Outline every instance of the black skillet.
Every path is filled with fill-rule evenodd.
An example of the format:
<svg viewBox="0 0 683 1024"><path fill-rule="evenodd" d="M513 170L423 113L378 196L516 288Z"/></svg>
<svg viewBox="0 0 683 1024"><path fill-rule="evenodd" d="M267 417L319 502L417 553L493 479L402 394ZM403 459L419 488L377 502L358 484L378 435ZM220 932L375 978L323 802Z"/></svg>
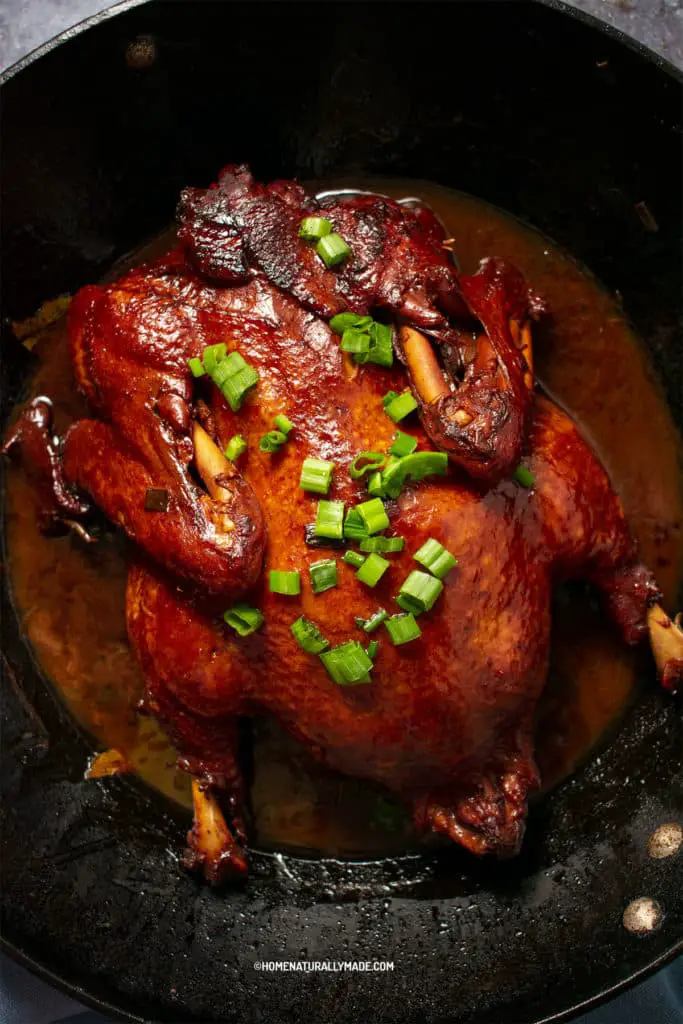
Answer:
<svg viewBox="0 0 683 1024"><path fill-rule="evenodd" d="M571 17L560 4L488 3L398 4L178 3L123 6L50 43L9 73L2 90L4 126L3 277L6 318L29 315L43 300L97 279L116 258L167 223L181 186L208 182L225 161L249 160L258 177L322 178L359 172L432 179L495 202L539 227L588 264L622 300L652 355L679 426L683 418L682 342L676 333L681 301L681 80L670 66L617 35ZM4 590L2 907L4 940L12 954L92 1004L128 1020L195 1021L432 1021L525 1022L559 1018L573 1008L609 994L676 954L683 935L682 855L657 860L648 855L648 839L660 824L683 821L681 708L656 689L652 664L643 660L647 684L611 746L535 808L521 857L502 866L478 863L460 853L361 864L255 853L248 887L218 895L184 873L176 860L186 819L134 780L81 781L91 742L74 725L31 658ZM254 961L278 959L394 960L393 974L263 974ZM27 357L5 340L3 398L7 410L30 369ZM641 937L623 927L623 911L636 897L647 897L651 928ZM660 228L649 232L633 208L644 201Z"/></svg>

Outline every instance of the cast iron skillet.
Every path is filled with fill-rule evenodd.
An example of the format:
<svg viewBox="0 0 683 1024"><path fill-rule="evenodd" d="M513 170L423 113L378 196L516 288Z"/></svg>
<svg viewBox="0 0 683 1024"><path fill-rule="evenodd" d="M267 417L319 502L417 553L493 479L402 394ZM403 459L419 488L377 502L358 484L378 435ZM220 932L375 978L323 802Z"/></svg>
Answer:
<svg viewBox="0 0 683 1024"><path fill-rule="evenodd" d="M4 289L6 318L29 315L43 300L96 279L119 256L166 223L182 185L207 183L225 161L249 160L257 176L321 177L359 172L429 178L491 200L538 226L587 263L622 300L649 348L679 425L683 417L680 341L675 334L681 299L681 88L673 69L616 35L569 17L563 7L531 4L206 4L194 2L125 7L47 45L4 82ZM501 1022L553 1019L611 992L675 955L683 934L682 857L648 858L647 839L661 823L683 821L681 709L657 690L650 660L642 660L648 684L611 746L534 810L521 857L502 866L478 862L454 850L443 856L350 864L255 852L248 887L218 895L184 873L176 859L187 820L144 787L126 778L83 783L83 767L92 743L75 726L43 678L21 636L8 594L4 591L2 910L9 951L85 1000L127 1020L194 1021L454 1021ZM263 974L254 961L279 959L394 960L392 974ZM621 924L625 906L642 895L659 902L655 929L638 938ZM3 399L8 409L29 372L28 357L6 340ZM660 228L649 233L633 210L644 200Z"/></svg>

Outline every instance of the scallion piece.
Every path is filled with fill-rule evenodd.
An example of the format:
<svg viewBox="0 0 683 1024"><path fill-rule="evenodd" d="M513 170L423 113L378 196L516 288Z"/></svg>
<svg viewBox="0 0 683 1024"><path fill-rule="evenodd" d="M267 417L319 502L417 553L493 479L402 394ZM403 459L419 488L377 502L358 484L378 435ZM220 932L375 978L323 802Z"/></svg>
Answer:
<svg viewBox="0 0 683 1024"><path fill-rule="evenodd" d="M381 531L389 527L389 520L382 502L380 498L374 498L355 506L355 510L358 512L369 536Z"/></svg>
<svg viewBox="0 0 683 1024"><path fill-rule="evenodd" d="M389 567L391 563L376 553L372 553L366 558L356 574L357 579L361 582L370 587L375 587L383 575Z"/></svg>
<svg viewBox="0 0 683 1024"><path fill-rule="evenodd" d="M197 378L204 376L207 372L203 363L200 358L195 357L188 360L188 366L194 377Z"/></svg>
<svg viewBox="0 0 683 1024"><path fill-rule="evenodd" d="M360 354L367 353L370 348L370 337L368 333L352 328L345 331L342 337L341 346L341 350L347 352L355 354Z"/></svg>
<svg viewBox="0 0 683 1024"><path fill-rule="evenodd" d="M278 430L271 430L261 437L259 444L259 450L268 453L273 453L277 452L287 439L285 434Z"/></svg>
<svg viewBox="0 0 683 1024"><path fill-rule="evenodd" d="M344 549L345 545L344 539L335 539L315 536L315 523L310 523L305 525L304 530L304 539L307 546L316 549L336 549L334 550Z"/></svg>
<svg viewBox="0 0 683 1024"><path fill-rule="evenodd" d="M448 475L448 457L445 452L429 452L416 452L398 460L394 463L385 467L382 474L382 482L386 495L392 498L397 498L408 480L418 481L430 475Z"/></svg>
<svg viewBox="0 0 683 1024"><path fill-rule="evenodd" d="M319 500L314 532L316 536L334 539L342 539L344 534L344 503L340 501Z"/></svg>
<svg viewBox="0 0 683 1024"><path fill-rule="evenodd" d="M334 463L314 458L306 458L302 465L299 486L301 490L321 494L327 494L328 492L335 464Z"/></svg>
<svg viewBox="0 0 683 1024"><path fill-rule="evenodd" d="M300 592L300 575L299 571L270 570L269 577L269 588L271 592L283 595L290 596L298 595Z"/></svg>
<svg viewBox="0 0 683 1024"><path fill-rule="evenodd" d="M337 567L336 560L332 559L314 563L310 565L309 570L312 588L314 594L318 594L337 586Z"/></svg>
<svg viewBox="0 0 683 1024"><path fill-rule="evenodd" d="M345 240L337 232L333 232L319 239L316 246L316 251L328 268L336 266L342 262L350 255L351 251Z"/></svg>
<svg viewBox="0 0 683 1024"><path fill-rule="evenodd" d="M422 635L421 631L412 613L400 614L387 618L384 624L389 634L393 644L397 646L408 642L418 638Z"/></svg>
<svg viewBox="0 0 683 1024"><path fill-rule="evenodd" d="M356 619L356 624L360 626L366 633L370 633L377 629L386 618L388 614L384 608L379 608L368 620Z"/></svg>
<svg viewBox="0 0 683 1024"><path fill-rule="evenodd" d="M294 424L283 414L275 415L274 421L275 427L287 437L294 427Z"/></svg>
<svg viewBox="0 0 683 1024"><path fill-rule="evenodd" d="M238 602L225 612L223 617L226 623L241 636L244 637L258 630L264 621L264 617L261 611L250 606L244 602Z"/></svg>
<svg viewBox="0 0 683 1024"><path fill-rule="evenodd" d="M535 484L535 477L531 471L524 465L518 466L513 475L515 481L525 488L532 488Z"/></svg>
<svg viewBox="0 0 683 1024"><path fill-rule="evenodd" d="M418 614L430 610L443 590L443 583L437 578L419 570L413 570L403 583L396 600L400 607L406 611Z"/></svg>
<svg viewBox="0 0 683 1024"><path fill-rule="evenodd" d="M360 568L365 561L365 557L357 552L351 550L347 550L342 558L344 562L356 568Z"/></svg>
<svg viewBox="0 0 683 1024"><path fill-rule="evenodd" d="M373 322L369 329L370 344L368 351L355 357L356 362L363 364L368 362L390 368L393 364L392 328L388 325Z"/></svg>
<svg viewBox="0 0 683 1024"><path fill-rule="evenodd" d="M225 457L234 462L247 448L247 441L240 435L234 435L230 440L225 450Z"/></svg>
<svg viewBox="0 0 683 1024"><path fill-rule="evenodd" d="M207 373L212 376L218 365L222 361L226 358L227 351L227 347L225 343L220 343L207 347L202 354L202 361Z"/></svg>
<svg viewBox="0 0 683 1024"><path fill-rule="evenodd" d="M385 553L395 553L403 550L405 545L405 541L403 537L389 537L375 536L362 539L360 543L360 551L368 553L378 552Z"/></svg>
<svg viewBox="0 0 683 1024"><path fill-rule="evenodd" d="M457 565L457 559L434 538L429 538L412 557L425 567L431 574L439 579L443 579L451 569Z"/></svg>
<svg viewBox="0 0 683 1024"><path fill-rule="evenodd" d="M393 401L399 397L398 392L390 390L383 395L382 401L383 407L386 409Z"/></svg>
<svg viewBox="0 0 683 1024"><path fill-rule="evenodd" d="M413 453L417 447L418 443L418 439L399 430L395 436L392 444L389 449L389 454L401 458Z"/></svg>
<svg viewBox="0 0 683 1024"><path fill-rule="evenodd" d="M384 497L384 490L382 480L382 473L379 471L375 471L368 477L368 493L370 497L376 497L380 498Z"/></svg>
<svg viewBox="0 0 683 1024"><path fill-rule="evenodd" d="M372 317L364 315L358 315L351 312L344 312L334 316L329 322L330 327L336 334L343 335L348 329L355 329L361 331L368 331L373 322Z"/></svg>
<svg viewBox="0 0 683 1024"><path fill-rule="evenodd" d="M301 648L308 653L317 654L321 653L329 647L329 641L326 640L314 622L302 616L291 625L290 629Z"/></svg>
<svg viewBox="0 0 683 1024"><path fill-rule="evenodd" d="M366 650L367 656L373 661L379 650L380 645L377 640L371 641Z"/></svg>
<svg viewBox="0 0 683 1024"><path fill-rule="evenodd" d="M253 367L246 365L227 378L221 387L221 391L234 412L239 411L247 392L258 383L259 377L258 373Z"/></svg>
<svg viewBox="0 0 683 1024"><path fill-rule="evenodd" d="M306 241L312 242L317 241L323 237L329 235L332 230L332 225L330 221L325 218L317 217L305 217L301 222L299 232L299 236Z"/></svg>
<svg viewBox="0 0 683 1024"><path fill-rule="evenodd" d="M383 466L386 460L386 456L382 452L368 451L361 451L353 460L349 465L349 474L352 480L356 480L361 478L365 475L376 471Z"/></svg>
<svg viewBox="0 0 683 1024"><path fill-rule="evenodd" d="M350 540L361 540L368 536L368 530L361 516L355 507L347 511L343 530L344 538Z"/></svg>
<svg viewBox="0 0 683 1024"><path fill-rule="evenodd" d="M416 409L418 408L418 403L412 394L409 390L405 390L404 392L397 396L384 407L387 414L395 423L399 422Z"/></svg>
<svg viewBox="0 0 683 1024"><path fill-rule="evenodd" d="M369 672L373 669L373 662L364 649L357 641L349 641L319 655L322 662L335 683L339 685L353 685L370 682Z"/></svg>

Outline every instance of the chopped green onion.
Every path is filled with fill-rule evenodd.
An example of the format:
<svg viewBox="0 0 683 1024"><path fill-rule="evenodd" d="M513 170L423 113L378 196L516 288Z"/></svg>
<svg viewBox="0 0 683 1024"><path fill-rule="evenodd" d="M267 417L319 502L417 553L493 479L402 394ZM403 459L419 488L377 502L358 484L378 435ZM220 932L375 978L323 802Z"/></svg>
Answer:
<svg viewBox="0 0 683 1024"><path fill-rule="evenodd" d="M347 512L344 524L343 533L345 538L349 540L361 540L368 536L368 530L357 508L352 508Z"/></svg>
<svg viewBox="0 0 683 1024"><path fill-rule="evenodd" d="M430 610L443 590L443 583L438 579L419 570L413 570L403 583L396 600L400 607L406 611L418 614Z"/></svg>
<svg viewBox="0 0 683 1024"><path fill-rule="evenodd" d="M315 523L310 523L305 525L304 530L304 537L306 545L312 548L319 549L344 549L345 545L344 539L338 539L319 537L315 536Z"/></svg>
<svg viewBox="0 0 683 1024"><path fill-rule="evenodd" d="M319 500L314 532L317 537L325 537L333 539L342 539L344 534L344 503L340 501Z"/></svg>
<svg viewBox="0 0 683 1024"><path fill-rule="evenodd" d="M368 479L368 494L372 497L376 497L380 498L384 496L384 489L382 481L382 474L379 470L372 473Z"/></svg>
<svg viewBox="0 0 683 1024"><path fill-rule="evenodd" d="M375 587L391 563L378 554L372 553L366 558L356 574L357 579L361 582L370 587Z"/></svg>
<svg viewBox="0 0 683 1024"><path fill-rule="evenodd" d="M337 567L336 560L332 559L318 562L311 564L309 568L312 589L314 594L318 594L337 586Z"/></svg>
<svg viewBox="0 0 683 1024"><path fill-rule="evenodd" d="M416 409L418 408L418 404L410 390L406 390L384 406L387 414L395 423L399 422Z"/></svg>
<svg viewBox="0 0 683 1024"><path fill-rule="evenodd" d="M429 538L414 555L414 559L424 566L433 575L439 579L443 579L451 569L457 565L457 559L434 538Z"/></svg>
<svg viewBox="0 0 683 1024"><path fill-rule="evenodd" d="M526 466L522 465L518 466L513 475L514 479L522 486L525 488L532 488L535 484L535 477L532 473Z"/></svg>
<svg viewBox="0 0 683 1024"><path fill-rule="evenodd" d="M353 460L349 466L349 474L352 480L356 480L369 473L377 471L386 461L386 457L383 453L372 451L361 451Z"/></svg>
<svg viewBox="0 0 683 1024"><path fill-rule="evenodd" d="M335 464L334 463L314 458L306 458L302 465L299 485L300 489L311 492L321 494L327 494L328 492Z"/></svg>
<svg viewBox="0 0 683 1024"><path fill-rule="evenodd" d="M337 232L333 232L319 239L316 246L316 251L328 268L334 267L342 262L350 255L351 251L345 240Z"/></svg>
<svg viewBox="0 0 683 1024"><path fill-rule="evenodd" d="M367 353L370 348L370 337L367 333L351 328L345 331L342 337L341 346L341 350L347 352L356 354L361 353Z"/></svg>
<svg viewBox="0 0 683 1024"><path fill-rule="evenodd" d="M360 516L366 529L367 534L370 535L377 533L385 529L390 525L388 517L382 501L378 498L373 498L354 507Z"/></svg>
<svg viewBox="0 0 683 1024"><path fill-rule="evenodd" d="M269 574L269 588L271 592L283 595L290 596L298 595L300 592L300 573L297 571L271 570Z"/></svg>
<svg viewBox="0 0 683 1024"><path fill-rule="evenodd" d="M203 363L200 358L195 357L188 360L188 366L195 378L203 377L207 372Z"/></svg>
<svg viewBox="0 0 683 1024"><path fill-rule="evenodd" d="M275 415L274 421L275 427L287 437L294 427L294 424L283 414Z"/></svg>
<svg viewBox="0 0 683 1024"><path fill-rule="evenodd" d="M317 217L305 217L301 222L299 232L299 236L306 241L312 242L317 241L323 237L329 235L332 229L332 225L330 221L325 218Z"/></svg>
<svg viewBox="0 0 683 1024"><path fill-rule="evenodd" d="M291 625L290 629L301 648L309 653L315 654L319 654L329 647L329 642L324 637L316 625L304 616L302 616Z"/></svg>
<svg viewBox="0 0 683 1024"><path fill-rule="evenodd" d="M227 347L225 343L219 343L208 347L204 351L202 357L203 363L207 373L212 376L219 363L225 359L227 352Z"/></svg>
<svg viewBox="0 0 683 1024"><path fill-rule="evenodd" d="M264 621L264 617L261 611L250 606L244 602L238 602L231 608L224 613L224 621L241 636L244 637L258 630Z"/></svg>
<svg viewBox="0 0 683 1024"><path fill-rule="evenodd" d="M369 331L370 343L369 348L366 352L355 357L356 361L361 364L372 363L386 367L391 367L393 363L392 329L389 325L373 322L370 327Z"/></svg>
<svg viewBox="0 0 683 1024"><path fill-rule="evenodd" d="M369 672L373 669L373 662L361 645L356 641L348 641L320 655L322 662L335 683L339 685L353 685L370 682Z"/></svg>
<svg viewBox="0 0 683 1024"><path fill-rule="evenodd" d="M247 448L247 441L240 435L234 435L230 440L225 450L225 455L227 459L234 462Z"/></svg>
<svg viewBox="0 0 683 1024"><path fill-rule="evenodd" d="M382 397L382 403L385 409L396 399L400 396L398 394L395 390L390 390Z"/></svg>
<svg viewBox="0 0 683 1024"><path fill-rule="evenodd" d="M448 457L445 452L416 452L398 460L391 465L386 466L382 475L382 484L387 495L392 498L397 498L408 480L418 481L429 475L447 475L448 469Z"/></svg>
<svg viewBox="0 0 683 1024"><path fill-rule="evenodd" d="M228 371L228 375L231 376L246 368L249 365L238 351L233 351L223 357L221 361L225 366Z"/></svg>
<svg viewBox="0 0 683 1024"><path fill-rule="evenodd" d="M371 641L366 650L367 655L370 659L374 660L379 650L380 645L377 640Z"/></svg>
<svg viewBox="0 0 683 1024"><path fill-rule="evenodd" d="M286 435L278 430L272 430L263 435L259 442L259 450L263 452L272 453L278 452L280 448L286 441Z"/></svg>
<svg viewBox="0 0 683 1024"><path fill-rule="evenodd" d="M347 550L341 559L348 564L356 568L360 568L365 561L365 557L358 553L352 550Z"/></svg>
<svg viewBox="0 0 683 1024"><path fill-rule="evenodd" d="M403 537L391 537L375 536L362 539L360 545L360 551L368 553L376 552L389 553L394 553L402 551L405 545L405 541Z"/></svg>
<svg viewBox="0 0 683 1024"><path fill-rule="evenodd" d="M373 632L386 619L388 614L385 609L381 608L365 621L361 618L356 618L356 624L367 633Z"/></svg>
<svg viewBox="0 0 683 1024"><path fill-rule="evenodd" d="M234 412L239 411L246 393L258 382L259 378L258 372L252 366L246 365L227 378L221 387L221 391Z"/></svg>
<svg viewBox="0 0 683 1024"><path fill-rule="evenodd" d="M384 624L388 631L393 644L397 646L418 638L422 635L421 631L412 613L398 614L387 619Z"/></svg>
<svg viewBox="0 0 683 1024"><path fill-rule="evenodd" d="M346 330L355 329L361 331L368 330L373 322L372 317L363 315L359 315L349 312L345 312L336 315L329 321L329 325L334 332L342 336Z"/></svg>
<svg viewBox="0 0 683 1024"><path fill-rule="evenodd" d="M399 458L402 458L414 452L418 444L418 439L399 430L396 434L389 450L390 454Z"/></svg>

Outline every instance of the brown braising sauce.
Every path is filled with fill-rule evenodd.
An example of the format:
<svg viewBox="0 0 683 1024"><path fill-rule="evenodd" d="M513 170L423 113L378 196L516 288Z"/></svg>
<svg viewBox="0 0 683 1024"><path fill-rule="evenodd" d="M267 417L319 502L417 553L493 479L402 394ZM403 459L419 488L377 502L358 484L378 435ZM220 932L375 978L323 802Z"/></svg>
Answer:
<svg viewBox="0 0 683 1024"><path fill-rule="evenodd" d="M553 315L535 331L536 373L546 391L570 412L601 456L620 495L644 560L655 570L667 602L673 598L683 565L682 508L679 440L641 348L612 299L589 274L543 236L477 199L427 183L376 180L326 183L325 188L349 186L424 198L448 226L462 270L472 272L484 255L509 257L547 300ZM87 546L77 537L46 538L37 530L36 497L24 473L11 467L7 494L6 527L13 593L27 636L42 666L79 722L95 737L97 750L115 747L145 781L189 807L189 780L174 769L175 752L157 725L134 711L142 690L142 678L128 646L125 623L126 541L111 530L99 544ZM329 773L312 764L307 755L272 722L254 724L254 768L251 792L256 840L269 846L364 854L395 851L415 842L409 823L390 798L370 784ZM584 599L568 593L555 602L550 680L538 711L537 759L547 788L568 775L614 723L635 694L637 655L623 646L611 628ZM63 319L42 334L34 348L40 363L30 391L52 396L59 433L73 419L86 414L85 403L74 391ZM167 249L173 236L168 233L112 270L110 277Z"/></svg>

